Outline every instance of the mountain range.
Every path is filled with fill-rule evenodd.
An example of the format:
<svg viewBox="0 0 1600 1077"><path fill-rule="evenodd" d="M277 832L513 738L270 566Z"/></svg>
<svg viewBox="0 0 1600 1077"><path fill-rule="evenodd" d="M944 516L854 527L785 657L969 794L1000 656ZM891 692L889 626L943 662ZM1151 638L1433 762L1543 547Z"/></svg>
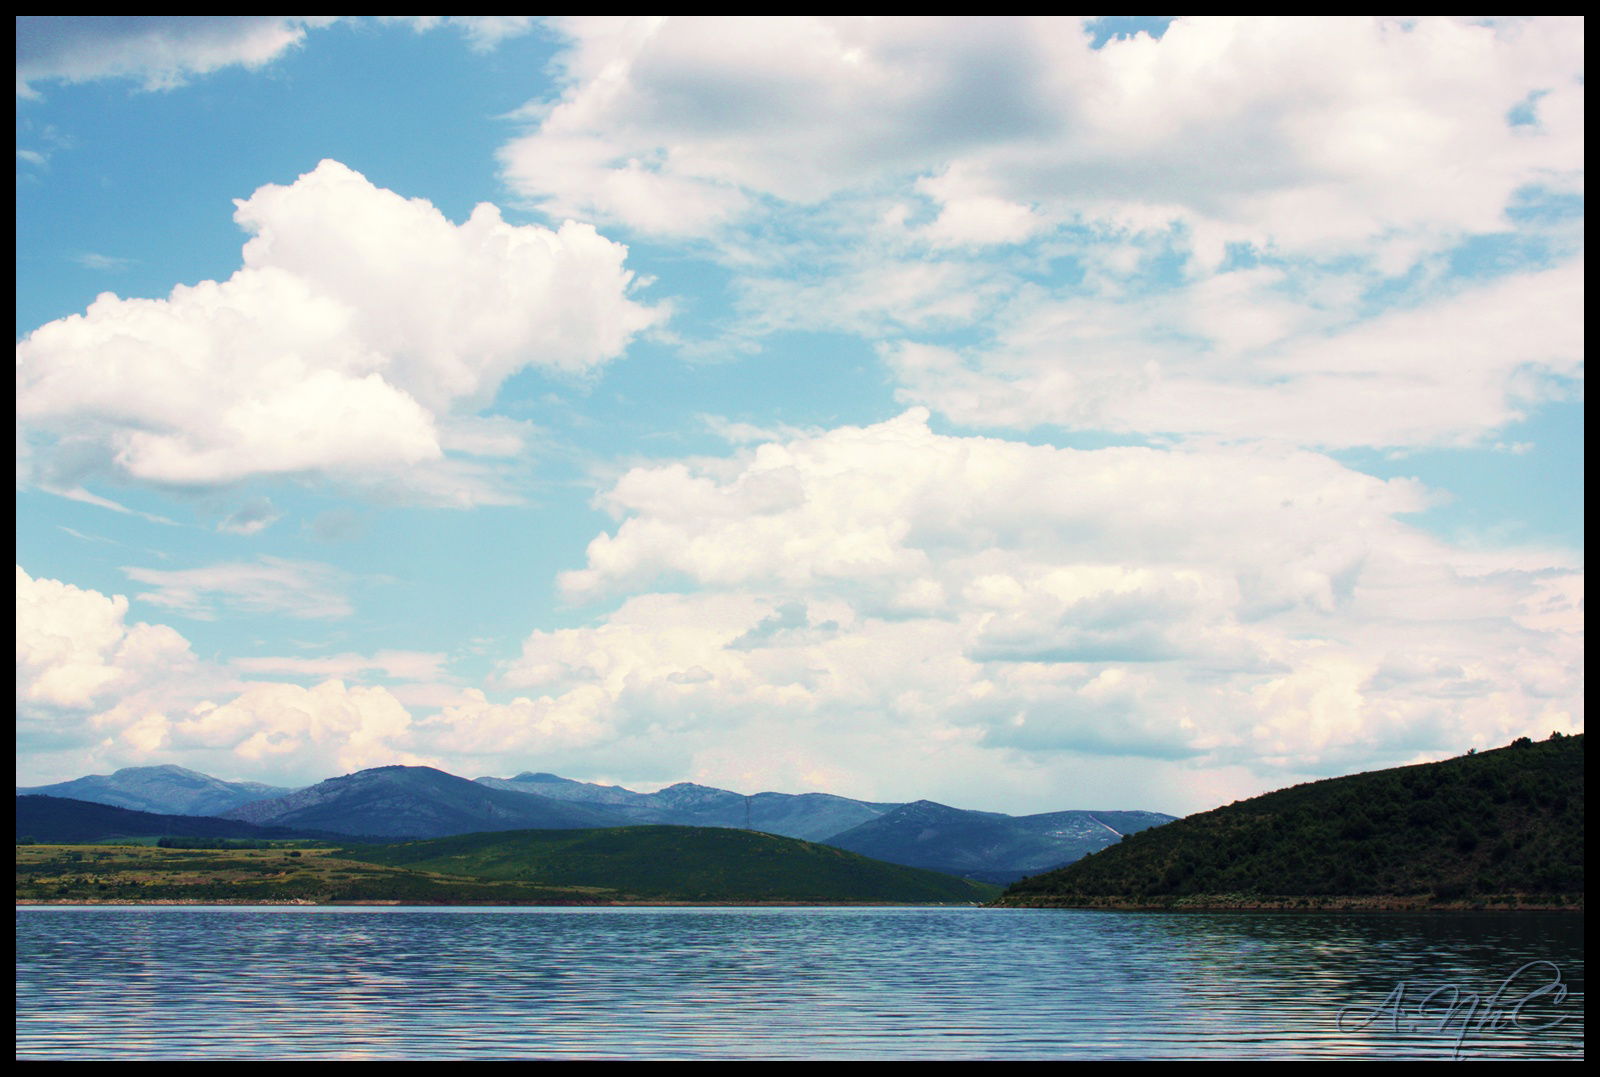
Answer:
<svg viewBox="0 0 1600 1077"><path fill-rule="evenodd" d="M173 765L123 768L111 775L92 775L52 785L16 788L16 795L39 795L74 799L156 814L215 816L247 803L284 796L293 790L251 782L229 782Z"/></svg>
<svg viewBox="0 0 1600 1077"><path fill-rule="evenodd" d="M868 857L1001 884L1071 862L1120 841L1123 836L1174 820L1172 816L1146 811L1065 811L1017 817L956 809L924 799L904 806L827 839L827 843Z"/></svg>
<svg viewBox="0 0 1600 1077"><path fill-rule="evenodd" d="M291 791L248 783L229 783L175 767L133 768L49 786L18 788L17 793L70 798L169 815L210 815L252 825L353 835L373 839L428 839L462 834L532 829L592 829L641 824L746 829L830 845L879 860L1002 884L1069 862L1121 840L1121 836L1171 821L1174 816L1142 811L1062 811L1022 817L959 809L924 800L906 804L867 802L823 793L746 795L685 782L649 794L528 771L509 779L483 777L471 781L428 767L395 765L364 770ZM192 806L200 803L226 805L197 812Z"/></svg>

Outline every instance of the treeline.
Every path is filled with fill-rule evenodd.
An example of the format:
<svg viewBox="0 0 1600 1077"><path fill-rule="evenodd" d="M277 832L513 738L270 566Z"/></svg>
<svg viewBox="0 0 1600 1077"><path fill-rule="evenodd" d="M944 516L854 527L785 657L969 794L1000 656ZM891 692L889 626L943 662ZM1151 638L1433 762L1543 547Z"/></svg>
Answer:
<svg viewBox="0 0 1600 1077"><path fill-rule="evenodd" d="M339 859L322 850L244 849L121 847L35 847L17 850L16 897L19 902L61 902L84 903L131 902L314 903L374 901L425 904L593 904L613 895L528 883L443 876Z"/></svg>
<svg viewBox="0 0 1600 1077"><path fill-rule="evenodd" d="M231 838L188 836L168 836L159 838L155 843L156 847L172 849L207 849L224 850L247 849L272 849L284 847L287 842L265 839Z"/></svg>
<svg viewBox="0 0 1600 1077"><path fill-rule="evenodd" d="M1209 896L1241 899L1426 896L1443 902L1581 904L1584 887L1584 737L1554 735L1542 743L1520 738L1507 747L1448 760L1298 785L1125 837L1122 842L1055 871L1019 881L1001 899L1004 904L1180 904Z"/></svg>

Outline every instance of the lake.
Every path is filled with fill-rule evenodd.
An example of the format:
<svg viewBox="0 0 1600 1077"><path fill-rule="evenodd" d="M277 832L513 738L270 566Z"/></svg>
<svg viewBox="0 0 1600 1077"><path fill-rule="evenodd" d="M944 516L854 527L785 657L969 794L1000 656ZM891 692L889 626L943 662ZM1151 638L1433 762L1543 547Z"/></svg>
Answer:
<svg viewBox="0 0 1600 1077"><path fill-rule="evenodd" d="M814 1058L1369 1058L1398 1059L1579 1058L1583 1057L1583 936L1581 915L1167 913L959 908L583 908L141 907L23 907L17 910L16 1052L19 1059Z"/></svg>

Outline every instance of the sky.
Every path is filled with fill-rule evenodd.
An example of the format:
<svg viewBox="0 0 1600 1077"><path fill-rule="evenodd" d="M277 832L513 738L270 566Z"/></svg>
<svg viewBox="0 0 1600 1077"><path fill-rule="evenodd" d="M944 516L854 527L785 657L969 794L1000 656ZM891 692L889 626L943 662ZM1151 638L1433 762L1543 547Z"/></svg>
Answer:
<svg viewBox="0 0 1600 1077"><path fill-rule="evenodd" d="M17 18L17 784L33 785L152 763L292 787L379 764L431 765L468 777L542 771L648 791L675 782L1027 813L1080 808L1193 812L1300 782L1583 730L1583 20L894 18L148 17Z"/></svg>

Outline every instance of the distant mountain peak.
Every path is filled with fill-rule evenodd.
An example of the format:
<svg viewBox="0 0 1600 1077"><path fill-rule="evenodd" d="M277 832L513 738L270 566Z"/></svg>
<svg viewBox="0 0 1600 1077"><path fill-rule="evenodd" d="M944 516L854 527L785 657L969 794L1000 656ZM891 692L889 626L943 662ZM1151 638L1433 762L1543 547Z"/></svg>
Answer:
<svg viewBox="0 0 1600 1077"><path fill-rule="evenodd" d="M285 794L290 790L249 782L230 782L171 764L121 768L110 775L93 775L52 785L17 789L19 795L34 794L81 800L130 810L166 814L204 816L215 815L250 802Z"/></svg>
<svg viewBox="0 0 1600 1077"><path fill-rule="evenodd" d="M371 768L325 781L280 798L249 804L225 817L251 822L326 830L357 835L414 838L499 830L584 828L625 823L593 809L524 791L507 791L468 780L428 766L391 765Z"/></svg>

